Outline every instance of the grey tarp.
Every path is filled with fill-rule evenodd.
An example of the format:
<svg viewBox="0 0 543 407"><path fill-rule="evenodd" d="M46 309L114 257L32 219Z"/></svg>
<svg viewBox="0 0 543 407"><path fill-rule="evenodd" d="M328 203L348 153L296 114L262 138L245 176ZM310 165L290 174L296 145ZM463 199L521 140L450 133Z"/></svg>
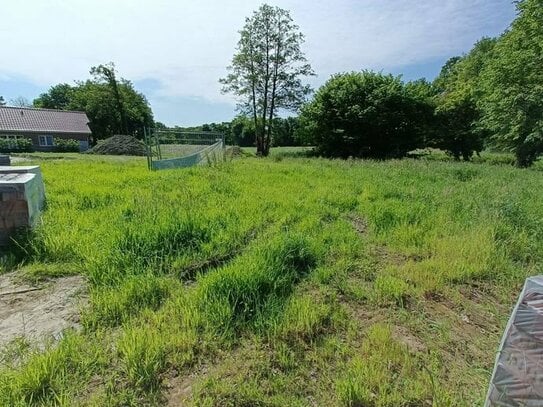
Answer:
<svg viewBox="0 0 543 407"><path fill-rule="evenodd" d="M485 406L521 406L530 407L543 406L543 276L536 276L527 279L519 299L513 311L503 336L490 384Z"/></svg>

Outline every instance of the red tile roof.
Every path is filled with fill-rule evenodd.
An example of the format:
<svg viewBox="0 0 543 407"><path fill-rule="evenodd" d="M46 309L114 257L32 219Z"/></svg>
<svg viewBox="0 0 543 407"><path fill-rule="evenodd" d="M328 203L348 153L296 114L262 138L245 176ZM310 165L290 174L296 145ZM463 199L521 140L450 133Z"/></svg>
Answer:
<svg viewBox="0 0 543 407"><path fill-rule="evenodd" d="M74 111L65 111L49 109L44 109L20 107L14 107L0 106L0 132L32 132L55 133L71 133L92 134L88 126L89 119L84 112Z"/></svg>

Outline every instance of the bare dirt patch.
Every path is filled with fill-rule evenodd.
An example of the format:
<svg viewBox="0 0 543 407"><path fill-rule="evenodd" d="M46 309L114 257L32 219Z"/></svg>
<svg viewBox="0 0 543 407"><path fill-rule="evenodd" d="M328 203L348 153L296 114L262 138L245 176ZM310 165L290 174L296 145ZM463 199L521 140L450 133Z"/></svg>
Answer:
<svg viewBox="0 0 543 407"><path fill-rule="evenodd" d="M410 352L414 353L425 352L427 348L425 344L418 338L410 332L407 328L400 326L394 326L393 331L393 335L395 339L407 346Z"/></svg>
<svg viewBox="0 0 543 407"><path fill-rule="evenodd" d="M20 281L16 273L0 274L0 349L4 348L8 343L17 338L23 337L32 342L41 342L51 338L58 339L62 336L62 332L68 328L80 329L79 309L86 300L84 293L86 285L85 279L80 276L63 277L33 285Z"/></svg>
<svg viewBox="0 0 543 407"><path fill-rule="evenodd" d="M192 393L192 387L197 378L195 375L187 375L189 376L179 377L179 376L168 380L166 386L167 390L166 399L166 406L176 406L185 405L191 397Z"/></svg>
<svg viewBox="0 0 543 407"><path fill-rule="evenodd" d="M425 259L427 256L416 254L412 254L408 255L394 251L386 246L375 246L370 249L370 253L374 258L378 259L379 263L386 265L394 265L399 266L403 265L408 262L419 262Z"/></svg>
<svg viewBox="0 0 543 407"><path fill-rule="evenodd" d="M348 217L353 227L360 235L364 235L367 234L368 228L368 224L366 220L360 216L356 214L350 214Z"/></svg>

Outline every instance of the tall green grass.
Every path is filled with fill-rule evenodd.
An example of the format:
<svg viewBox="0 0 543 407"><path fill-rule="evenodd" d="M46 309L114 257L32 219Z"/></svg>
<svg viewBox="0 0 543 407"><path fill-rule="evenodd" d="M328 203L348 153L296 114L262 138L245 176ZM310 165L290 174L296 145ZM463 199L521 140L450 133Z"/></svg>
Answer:
<svg viewBox="0 0 543 407"><path fill-rule="evenodd" d="M187 402L203 405L375 405L473 405L481 402L499 338L512 299L526 275L542 272L543 245L541 192L543 185L540 172L496 165L416 160L379 162L350 160L338 161L279 154L269 159L245 158L206 167L148 172L142 159L81 158L41 160L49 206L34 234L21 240L2 267L12 267L16 258L22 272L35 278L81 273L89 278L89 306L82 310L83 332L70 334L53 347L33 352L0 367L0 405L128 405L161 404L174 377L196 378ZM476 319L480 313L485 334L464 324L462 314ZM410 349L399 333L409 332L419 346Z"/></svg>

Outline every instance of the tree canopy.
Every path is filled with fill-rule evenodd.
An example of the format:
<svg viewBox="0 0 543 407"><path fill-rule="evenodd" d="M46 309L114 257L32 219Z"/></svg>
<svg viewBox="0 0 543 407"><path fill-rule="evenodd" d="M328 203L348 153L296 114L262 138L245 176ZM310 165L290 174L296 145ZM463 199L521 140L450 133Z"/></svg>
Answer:
<svg viewBox="0 0 543 407"><path fill-rule="evenodd" d="M425 123L424 118L428 117L428 107L420 98L409 92L399 77L367 71L335 75L317 91L313 100L303 108L300 119L303 132L316 147L318 153L328 156L339 157L362 157L385 158L402 157L409 151L422 145Z"/></svg>
<svg viewBox="0 0 543 407"><path fill-rule="evenodd" d="M428 145L440 148L448 152L456 158L463 158L468 161L474 153L479 153L484 147L489 135L488 129L481 123L482 113L479 103L481 99L480 79L481 75L492 55L496 40L489 38L484 38L475 44L474 48L465 56L450 58L443 67L438 77L433 81L433 86L436 93L434 97L435 109L435 125L434 136Z"/></svg>
<svg viewBox="0 0 543 407"><path fill-rule="evenodd" d="M107 138L115 134L129 134L139 138L143 137L143 128L153 124L153 114L148 102L144 95L134 89L133 84L125 79L117 79L113 64L109 64L91 68L92 79L77 82L73 85L63 83L54 86L34 100L33 104L37 107L67 110L76 110L85 111L90 121L90 126L95 140Z"/></svg>
<svg viewBox="0 0 543 407"><path fill-rule="evenodd" d="M302 82L302 78L314 74L301 49L304 38L297 25L295 25L288 11L280 8L264 4L247 19L241 31L236 52L228 69L228 75L220 81L224 86L222 91L235 94L238 98L240 110L250 116L254 123L257 153L267 157L272 141L273 120L279 109L294 110L298 109L312 89Z"/></svg>
<svg viewBox="0 0 543 407"><path fill-rule="evenodd" d="M11 106L20 107L28 107L32 106L31 102L25 97L23 96L17 96L9 101Z"/></svg>
<svg viewBox="0 0 543 407"><path fill-rule="evenodd" d="M441 148L457 159L467 160L487 147L515 152L517 166L530 166L543 152L543 22L543 0L519 0L517 4L518 14L508 30L496 38L481 38L466 55L452 57L446 62L437 78L431 83L421 80L403 84L400 78L369 72L334 75L316 94L314 100L304 107L301 117L301 134L309 141L315 144L320 153L329 156L395 157L405 154L407 148L415 146Z"/></svg>
<svg viewBox="0 0 543 407"><path fill-rule="evenodd" d="M507 31L497 40L493 54L482 74L482 96L480 104L484 112L483 123L491 130L493 143L499 147L514 152L519 166L529 166L543 151L543 0L522 0L517 3L518 16Z"/></svg>

